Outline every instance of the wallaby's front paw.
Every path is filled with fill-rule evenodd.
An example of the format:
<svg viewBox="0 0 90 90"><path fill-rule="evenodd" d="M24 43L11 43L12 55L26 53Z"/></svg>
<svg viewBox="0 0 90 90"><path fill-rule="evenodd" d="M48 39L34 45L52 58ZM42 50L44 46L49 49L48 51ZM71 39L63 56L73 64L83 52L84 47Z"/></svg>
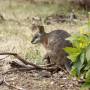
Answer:
<svg viewBox="0 0 90 90"><path fill-rule="evenodd" d="M46 54L43 58L44 63L46 64L50 64L50 57Z"/></svg>

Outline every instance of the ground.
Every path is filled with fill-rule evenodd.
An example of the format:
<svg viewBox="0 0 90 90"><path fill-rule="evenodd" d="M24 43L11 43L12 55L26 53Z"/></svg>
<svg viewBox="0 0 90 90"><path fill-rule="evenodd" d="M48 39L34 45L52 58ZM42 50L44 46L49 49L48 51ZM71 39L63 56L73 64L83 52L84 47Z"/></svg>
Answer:
<svg viewBox="0 0 90 90"><path fill-rule="evenodd" d="M4 83L0 85L0 90L79 90L80 88L80 83L77 83L79 82L75 79L77 78L73 78L71 79L68 73L63 73L65 72L59 71L59 72L52 75L49 76L51 77L45 77L44 78L43 73L45 74L46 72L48 76L49 74L49 73L45 71L32 71L28 72L24 71L26 72L22 71L24 72L18 71L13 71L15 72L10 72L4 75L2 75L0 76L0 80L2 80L3 76L5 76L5 81L9 84L11 85L9 86L8 86ZM0 72L2 73L4 72L2 68L0 68ZM2 66L1 63L0 66ZM13 85L14 87L11 86Z"/></svg>
<svg viewBox="0 0 90 90"><path fill-rule="evenodd" d="M57 14L64 13L62 12L64 8L59 8L58 5L50 5L44 4L46 5L38 4L39 5L29 4L31 3L27 1L15 0L11 0L11 3L10 0L1 0L0 3L0 52L13 52L17 53L21 56L27 60L36 64L42 64L42 59L43 53L42 55L43 50L42 46L38 45L32 45L31 42L32 35L31 32L31 17L36 16L41 16L44 20L44 18L60 11L61 12ZM6 78L7 82L22 88L22 89L19 90L78 90L80 89L80 84L78 84L78 82L74 77L73 79L69 78L69 75L61 71L55 74L48 78L42 77L42 72L38 72L34 71L30 72L21 72L17 71L19 72L11 72L10 74L6 74ZM79 32L79 28L86 23L85 15L83 15L83 11L81 12L78 11L78 14L76 11L76 13L79 18L76 23L55 23L48 25L44 24L46 32L49 32L57 29L61 29L65 30L71 34L73 34ZM0 72L1 74L6 71L7 71L8 67L7 65L8 61L13 60L15 59L13 57L9 57L5 59L3 59L0 63ZM0 90L16 90L16 89L12 88L8 88L6 85L2 84L0 87ZM67 13L66 6L64 12ZM0 58L4 58L6 56L0 56ZM3 19L2 17L3 15ZM18 90L20 89L17 89Z"/></svg>

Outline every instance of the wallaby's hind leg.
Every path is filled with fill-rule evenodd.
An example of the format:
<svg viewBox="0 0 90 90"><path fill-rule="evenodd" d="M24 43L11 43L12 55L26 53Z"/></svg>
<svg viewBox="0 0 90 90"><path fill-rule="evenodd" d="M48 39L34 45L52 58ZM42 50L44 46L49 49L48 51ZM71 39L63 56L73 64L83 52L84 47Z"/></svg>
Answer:
<svg viewBox="0 0 90 90"><path fill-rule="evenodd" d="M44 64L48 67L54 66L55 64L56 63L52 63L52 60L51 55L52 54L48 53L44 55L46 56L43 57Z"/></svg>
<svg viewBox="0 0 90 90"><path fill-rule="evenodd" d="M73 65L71 61L72 60L67 60L65 64L65 66L66 70L70 73L72 68L72 64Z"/></svg>
<svg viewBox="0 0 90 90"><path fill-rule="evenodd" d="M49 54L45 54L45 56L43 58L44 63L47 64L51 64L50 59L50 58Z"/></svg>

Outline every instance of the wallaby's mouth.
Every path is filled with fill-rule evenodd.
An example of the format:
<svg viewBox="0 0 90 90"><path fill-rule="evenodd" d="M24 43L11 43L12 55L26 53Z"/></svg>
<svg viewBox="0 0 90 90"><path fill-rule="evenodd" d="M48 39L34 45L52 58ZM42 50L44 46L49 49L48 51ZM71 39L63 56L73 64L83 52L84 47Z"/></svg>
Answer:
<svg viewBox="0 0 90 90"><path fill-rule="evenodd" d="M35 40L31 40L32 45L33 44L37 44L33 41Z"/></svg>
<svg viewBox="0 0 90 90"><path fill-rule="evenodd" d="M32 39L31 42L33 44L37 44L37 42L36 41Z"/></svg>

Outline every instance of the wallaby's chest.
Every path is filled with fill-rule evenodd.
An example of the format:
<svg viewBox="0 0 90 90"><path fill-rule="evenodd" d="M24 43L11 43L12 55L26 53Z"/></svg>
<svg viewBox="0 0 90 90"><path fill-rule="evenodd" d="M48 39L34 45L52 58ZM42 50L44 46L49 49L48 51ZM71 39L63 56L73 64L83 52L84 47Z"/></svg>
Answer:
<svg viewBox="0 0 90 90"><path fill-rule="evenodd" d="M48 39L48 37L46 35L43 39L43 42L42 43L45 49L49 48L48 47L48 42L49 44Z"/></svg>
<svg viewBox="0 0 90 90"><path fill-rule="evenodd" d="M48 36L44 37L43 42L44 43L42 43L45 49L48 50L52 50L54 48L55 44L57 44L58 43L56 37L52 36L52 38L49 34Z"/></svg>

